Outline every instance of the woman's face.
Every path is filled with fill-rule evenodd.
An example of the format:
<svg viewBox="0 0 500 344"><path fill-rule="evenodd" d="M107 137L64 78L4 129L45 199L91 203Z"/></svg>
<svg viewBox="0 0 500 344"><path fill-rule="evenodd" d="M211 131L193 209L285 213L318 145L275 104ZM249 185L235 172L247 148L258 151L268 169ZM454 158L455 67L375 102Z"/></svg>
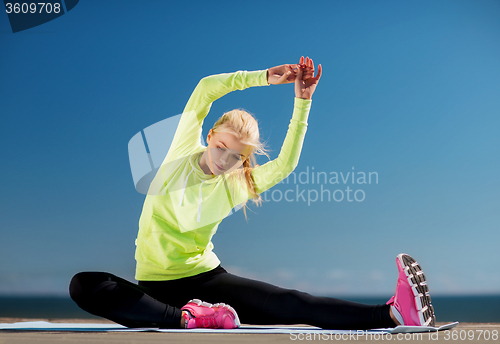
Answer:
<svg viewBox="0 0 500 344"><path fill-rule="evenodd" d="M208 159L208 164L211 171L214 175L218 175L230 172L240 167L252 152L252 146L246 145L240 142L238 138L232 134L221 132L215 132L211 129L207 137L208 147L207 145Z"/></svg>

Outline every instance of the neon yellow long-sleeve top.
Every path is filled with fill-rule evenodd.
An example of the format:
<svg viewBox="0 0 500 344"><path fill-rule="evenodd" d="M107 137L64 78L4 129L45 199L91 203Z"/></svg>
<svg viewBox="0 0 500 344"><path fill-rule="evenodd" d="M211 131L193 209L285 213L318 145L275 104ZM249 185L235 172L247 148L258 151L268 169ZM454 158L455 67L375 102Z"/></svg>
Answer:
<svg viewBox="0 0 500 344"><path fill-rule="evenodd" d="M212 102L230 92L256 86L268 86L266 69L259 71L240 71L209 76L202 79L193 92L182 114L169 150L151 185L145 200L139 223L139 230L136 242L136 279L146 281L172 280L196 275L211 270L219 265L220 261L213 251L214 246L211 240L217 229L220 222L251 197L243 178L234 178L236 171L216 176L205 174L199 165L200 158L207 148L200 143L203 121L209 112ZM257 193L262 193L286 178L297 166L307 127L307 121L312 101L295 97L293 113L283 145L277 158L253 169L252 175Z"/></svg>

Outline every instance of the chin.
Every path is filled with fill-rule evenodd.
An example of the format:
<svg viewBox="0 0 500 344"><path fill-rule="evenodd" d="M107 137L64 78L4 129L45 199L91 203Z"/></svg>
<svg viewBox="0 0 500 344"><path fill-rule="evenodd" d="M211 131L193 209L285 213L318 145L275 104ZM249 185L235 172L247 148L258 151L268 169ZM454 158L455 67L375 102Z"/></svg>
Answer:
<svg viewBox="0 0 500 344"><path fill-rule="evenodd" d="M214 164L212 168L212 173L215 175L220 175L225 173L227 171L225 170L221 170Z"/></svg>

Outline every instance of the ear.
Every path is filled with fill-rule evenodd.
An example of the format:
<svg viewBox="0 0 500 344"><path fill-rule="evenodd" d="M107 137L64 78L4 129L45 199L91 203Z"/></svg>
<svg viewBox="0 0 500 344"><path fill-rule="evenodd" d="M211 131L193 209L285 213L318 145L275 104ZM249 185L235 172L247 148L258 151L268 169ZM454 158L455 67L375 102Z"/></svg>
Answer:
<svg viewBox="0 0 500 344"><path fill-rule="evenodd" d="M210 129L208 134L207 135L207 144L211 143L210 142L212 133L213 133L213 129Z"/></svg>

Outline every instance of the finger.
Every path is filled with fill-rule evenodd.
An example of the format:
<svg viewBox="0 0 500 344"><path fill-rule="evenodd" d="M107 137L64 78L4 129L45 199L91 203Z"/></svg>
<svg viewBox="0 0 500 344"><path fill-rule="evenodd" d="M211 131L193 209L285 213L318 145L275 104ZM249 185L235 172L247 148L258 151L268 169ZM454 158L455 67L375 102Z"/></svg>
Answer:
<svg viewBox="0 0 500 344"><path fill-rule="evenodd" d="M290 76L292 72L290 71L288 71L284 73L278 80L279 83L285 83L283 82L287 81L288 77Z"/></svg>
<svg viewBox="0 0 500 344"><path fill-rule="evenodd" d="M314 75L314 69L313 71L310 67L306 67L302 69L304 70L303 71L304 79L306 79L310 77L313 77Z"/></svg>
<svg viewBox="0 0 500 344"><path fill-rule="evenodd" d="M288 73L286 79L286 81L293 81L293 78L295 78L296 71L295 70L293 66L294 65L287 65Z"/></svg>
<svg viewBox="0 0 500 344"><path fill-rule="evenodd" d="M322 67L320 63L318 66L318 72L316 77L315 78L318 82L320 78L322 73Z"/></svg>
<svg viewBox="0 0 500 344"><path fill-rule="evenodd" d="M299 59L299 63L301 66L304 62L304 56L301 56L300 61Z"/></svg>
<svg viewBox="0 0 500 344"><path fill-rule="evenodd" d="M302 68L298 68L297 73L296 79L297 79L301 80L303 76L303 68L301 67Z"/></svg>

